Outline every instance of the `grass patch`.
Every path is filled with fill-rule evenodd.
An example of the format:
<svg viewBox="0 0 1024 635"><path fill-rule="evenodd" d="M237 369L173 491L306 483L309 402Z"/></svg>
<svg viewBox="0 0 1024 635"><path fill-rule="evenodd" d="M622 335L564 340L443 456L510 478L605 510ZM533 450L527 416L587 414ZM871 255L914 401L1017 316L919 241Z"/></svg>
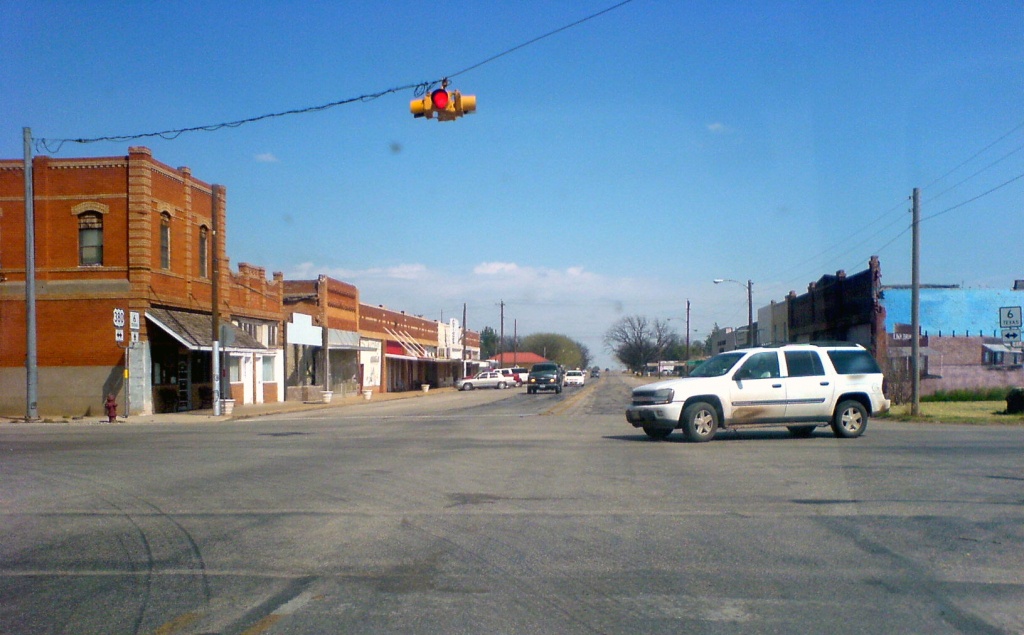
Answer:
<svg viewBox="0 0 1024 635"><path fill-rule="evenodd" d="M919 409L920 415L916 417L910 415L910 404L895 405L885 417L890 420L905 421L956 423L963 423L983 425L1024 425L1024 414L1005 415L1006 401L949 401L947 402L922 402Z"/></svg>

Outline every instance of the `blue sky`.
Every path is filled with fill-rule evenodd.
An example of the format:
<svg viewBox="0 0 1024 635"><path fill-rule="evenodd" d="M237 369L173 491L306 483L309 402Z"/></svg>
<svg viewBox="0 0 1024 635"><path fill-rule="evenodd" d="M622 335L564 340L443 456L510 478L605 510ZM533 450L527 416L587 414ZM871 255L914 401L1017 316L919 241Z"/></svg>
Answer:
<svg viewBox="0 0 1024 635"><path fill-rule="evenodd" d="M1004 289L1024 275L1021 259L1024 212L1024 4L1013 2L690 2L635 0L459 75L451 86L478 97L478 112L451 123L411 118L412 89L311 113L278 117L227 129L124 142L66 143L53 155L63 157L124 155L130 145L148 145L165 164L190 167L197 178L228 187L228 256L298 278L324 273L357 285L363 301L438 319L461 317L466 302L469 328L500 327L500 302L505 301L505 333L561 332L586 344L602 365L612 364L601 338L615 320L625 315L670 318L682 333L687 299L695 338L704 338L713 325L740 326L746 323L746 294L739 284L713 285L713 278L753 280L756 307L840 269L860 272L878 254L886 285L910 282L909 196L922 187L922 281ZM378 2L0 2L0 157L21 158L23 126L43 140L131 135L233 121L326 104L449 76L616 4L617 0Z"/></svg>

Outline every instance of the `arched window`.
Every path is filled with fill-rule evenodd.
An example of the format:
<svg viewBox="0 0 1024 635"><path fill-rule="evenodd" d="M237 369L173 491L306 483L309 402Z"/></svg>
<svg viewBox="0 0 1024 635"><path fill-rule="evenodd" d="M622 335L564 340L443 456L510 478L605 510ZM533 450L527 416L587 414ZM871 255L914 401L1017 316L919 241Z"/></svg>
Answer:
<svg viewBox="0 0 1024 635"><path fill-rule="evenodd" d="M160 246L161 268L166 269L170 269L171 265L170 251L171 233L171 215L166 211L161 214L160 237Z"/></svg>
<svg viewBox="0 0 1024 635"><path fill-rule="evenodd" d="M200 226L199 233L199 276L202 278L208 278L208 230L206 226Z"/></svg>
<svg viewBox="0 0 1024 635"><path fill-rule="evenodd" d="M101 213L94 211L88 211L78 214L79 266L103 266L103 219Z"/></svg>

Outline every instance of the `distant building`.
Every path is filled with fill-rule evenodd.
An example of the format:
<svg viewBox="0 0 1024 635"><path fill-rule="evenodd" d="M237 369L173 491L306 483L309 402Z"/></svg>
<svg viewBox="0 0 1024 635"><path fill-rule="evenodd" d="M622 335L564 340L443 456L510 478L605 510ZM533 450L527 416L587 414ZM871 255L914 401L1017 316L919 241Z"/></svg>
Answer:
<svg viewBox="0 0 1024 635"><path fill-rule="evenodd" d="M528 369L537 363L551 361L532 352L504 352L499 355L489 358L488 360L495 368L524 367Z"/></svg>
<svg viewBox="0 0 1024 635"><path fill-rule="evenodd" d="M999 308L1024 305L1024 282L1016 281L1012 289L969 289L954 285L923 285L920 289L920 320L921 390L924 395L940 390L995 388L1021 385L1024 381L1022 370L1024 351L1007 346L1002 340L999 324ZM894 364L909 369L913 336L911 325L912 289L907 284L883 287L887 331L890 337L889 350Z"/></svg>

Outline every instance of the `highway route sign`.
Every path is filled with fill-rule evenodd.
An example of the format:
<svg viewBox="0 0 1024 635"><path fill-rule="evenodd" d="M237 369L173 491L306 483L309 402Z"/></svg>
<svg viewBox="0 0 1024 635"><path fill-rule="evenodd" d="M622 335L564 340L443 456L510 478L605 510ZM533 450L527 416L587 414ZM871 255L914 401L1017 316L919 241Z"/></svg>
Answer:
<svg viewBox="0 0 1024 635"><path fill-rule="evenodd" d="M1001 307L999 310L999 320L1001 329L1010 329L1015 328L1020 329L1022 326L1021 309L1020 305L1015 307Z"/></svg>

